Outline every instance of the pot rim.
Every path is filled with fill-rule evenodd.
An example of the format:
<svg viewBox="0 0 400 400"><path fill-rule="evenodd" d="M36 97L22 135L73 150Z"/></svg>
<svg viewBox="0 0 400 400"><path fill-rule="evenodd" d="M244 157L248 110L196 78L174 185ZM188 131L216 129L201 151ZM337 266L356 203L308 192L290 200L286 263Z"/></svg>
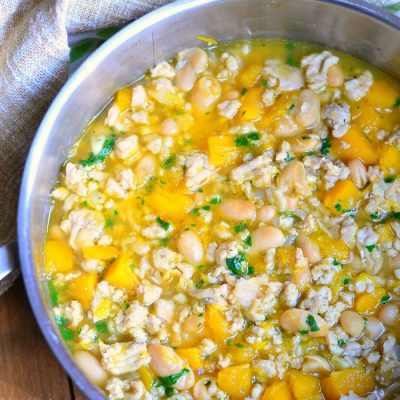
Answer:
<svg viewBox="0 0 400 400"><path fill-rule="evenodd" d="M171 15L209 4L222 2L225 0L179 0L157 9L130 23L99 47L73 74L66 82L52 102L39 126L31 145L24 169L19 198L17 223L18 233L19 255L24 283L31 307L41 331L53 353L75 384L91 399L103 399L101 392L86 378L73 361L70 353L55 331L53 323L41 295L41 280L37 278L33 259L34 251L32 247L29 222L32 211L30 203L33 190L33 177L40 160L45 145L50 135L51 129L56 117L72 93L87 78L94 66L100 64L107 55L126 40L152 25L156 24ZM329 3L350 9L365 14L386 24L400 31L400 19L389 12L361 0L315 0L316 2Z"/></svg>

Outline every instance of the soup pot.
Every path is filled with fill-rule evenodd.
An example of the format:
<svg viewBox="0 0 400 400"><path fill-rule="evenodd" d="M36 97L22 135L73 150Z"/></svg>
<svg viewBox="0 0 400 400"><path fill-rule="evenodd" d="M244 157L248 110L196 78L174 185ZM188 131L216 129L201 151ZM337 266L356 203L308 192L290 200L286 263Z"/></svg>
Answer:
<svg viewBox="0 0 400 400"><path fill-rule="evenodd" d="M49 345L64 368L84 393L91 399L100 399L104 397L85 377L75 365L58 332L51 316L43 267L43 246L51 204L49 195L58 176L60 166L64 163L69 150L82 130L110 99L117 89L130 83L159 61L170 58L181 49L201 44L195 36L200 35L213 37L221 41L230 41L238 39L279 37L317 43L342 50L363 59L387 72L400 81L400 19L362 1L334 0L185 0L172 3L153 12L127 26L98 49L75 73L64 86L52 104L42 122L31 147L25 168L20 195L18 222L18 234L19 252L25 286L38 323Z"/></svg>

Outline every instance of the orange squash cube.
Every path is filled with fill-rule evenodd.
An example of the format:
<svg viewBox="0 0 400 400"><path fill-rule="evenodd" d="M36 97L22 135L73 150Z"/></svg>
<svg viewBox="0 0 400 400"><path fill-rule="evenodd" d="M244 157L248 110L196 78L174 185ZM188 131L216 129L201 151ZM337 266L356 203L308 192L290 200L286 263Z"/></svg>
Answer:
<svg viewBox="0 0 400 400"><path fill-rule="evenodd" d="M67 243L61 241L55 240L50 240L45 243L45 271L50 274L55 272L60 273L66 273L72 271L74 267L74 258L73 251Z"/></svg>
<svg viewBox="0 0 400 400"><path fill-rule="evenodd" d="M322 257L332 257L342 262L346 261L350 259L350 249L342 239L335 239L329 236L326 232L321 230L311 233L310 238L320 247L320 253Z"/></svg>
<svg viewBox="0 0 400 400"><path fill-rule="evenodd" d="M83 257L86 259L95 259L103 261L106 261L111 260L117 257L120 253L119 249L114 246L108 245L93 245L95 246L90 246L83 249Z"/></svg>
<svg viewBox="0 0 400 400"><path fill-rule="evenodd" d="M203 360L202 358L200 349L196 347L191 347L193 348L177 349L176 352L182 359L188 363L192 370L196 373L199 369L203 368Z"/></svg>
<svg viewBox="0 0 400 400"><path fill-rule="evenodd" d="M115 101L118 107L121 112L126 110L126 109L130 108L131 104L132 96L132 87L126 87L121 89L116 93L115 97Z"/></svg>
<svg viewBox="0 0 400 400"><path fill-rule="evenodd" d="M186 217L188 212L193 204L192 198L190 196L171 190L172 191L160 190L162 189L153 191L146 199L146 202L150 207L154 209L161 218L180 220Z"/></svg>
<svg viewBox="0 0 400 400"><path fill-rule="evenodd" d="M228 328L228 324L223 314L217 306L212 304L208 304L204 314L207 326L211 332L212 336L216 341L221 342L225 341L230 335L229 329Z"/></svg>
<svg viewBox="0 0 400 400"><path fill-rule="evenodd" d="M364 163L368 165L375 164L377 161L377 152L375 147L367 138L361 128L357 125L353 125L343 137L332 140L332 148L340 159L346 162L358 158L364 161Z"/></svg>
<svg viewBox="0 0 400 400"><path fill-rule="evenodd" d="M364 396L375 389L375 383L373 377L361 368L351 368L333 372L332 372L330 376L322 380L321 384L324 395L327 400L339 400L342 395L347 395L351 391L360 396Z"/></svg>
<svg viewBox="0 0 400 400"><path fill-rule="evenodd" d="M360 127L363 131L368 132L375 132L380 129L383 121L382 116L376 109L376 108L364 99L359 102L353 104L351 108L351 112L353 116L355 124Z"/></svg>
<svg viewBox="0 0 400 400"><path fill-rule="evenodd" d="M237 114L239 121L245 122L254 121L260 119L264 108L263 104L261 100L261 96L264 89L259 87L255 87L249 89L245 95L241 97L242 104Z"/></svg>
<svg viewBox="0 0 400 400"><path fill-rule="evenodd" d="M234 345L230 348L228 353L234 365L235 364L242 364L251 362L255 357L256 353L253 347L247 345L243 345L243 347L238 347Z"/></svg>
<svg viewBox="0 0 400 400"><path fill-rule="evenodd" d="M251 65L247 67L238 75L237 80L238 85L243 88L247 88L247 89L252 86L260 79L261 75L262 65L260 64L251 64Z"/></svg>
<svg viewBox="0 0 400 400"><path fill-rule="evenodd" d="M233 366L222 369L218 372L217 381L218 385L221 389L229 394L231 398L236 400L243 399L249 394L252 386L252 372L249 364L242 364L244 365Z"/></svg>
<svg viewBox="0 0 400 400"><path fill-rule="evenodd" d="M336 214L341 214L347 210L351 210L355 207L361 196L361 192L360 191L351 180L340 180L330 189L325 193L324 200L324 205L331 211Z"/></svg>
<svg viewBox="0 0 400 400"><path fill-rule="evenodd" d="M140 367L137 372L138 372L139 376L145 387L147 391L151 391L154 381L155 377L153 372L149 366L145 365L141 367Z"/></svg>
<svg viewBox="0 0 400 400"><path fill-rule="evenodd" d="M382 297L386 294L385 290L381 287L376 287L373 293L362 293L358 295L355 300L354 307L356 311L362 314L366 314L370 315L374 313L379 305Z"/></svg>
<svg viewBox="0 0 400 400"><path fill-rule="evenodd" d="M392 145L384 145L380 153L379 158L379 165L385 176L391 176L391 175L395 176L400 174L400 150L396 147Z"/></svg>
<svg viewBox="0 0 400 400"><path fill-rule="evenodd" d="M370 89L364 99L372 106L379 109L390 109L394 107L396 102L400 95L400 91L392 84L391 84L386 80L376 80Z"/></svg>
<svg viewBox="0 0 400 400"><path fill-rule="evenodd" d="M319 379L313 376L305 374L299 371L291 371L289 375L289 381L292 392L295 400L303 400L305 399L310 400L323 400L320 386Z"/></svg>
<svg viewBox="0 0 400 400"><path fill-rule="evenodd" d="M104 280L108 281L109 284L119 289L125 288L129 292L138 287L139 281L136 275L133 270L133 261L126 253L122 253L111 265L107 270L104 275Z"/></svg>
<svg viewBox="0 0 400 400"><path fill-rule="evenodd" d="M238 159L241 153L240 149L236 145L232 136L224 135L216 135L208 138L208 150L210 158L210 162L216 167L223 167L233 163Z"/></svg>
<svg viewBox="0 0 400 400"><path fill-rule="evenodd" d="M72 279L68 284L66 292L71 298L80 302L82 306L85 310L89 309L92 298L98 282L98 278L97 273L93 272L84 273L77 277Z"/></svg>
<svg viewBox="0 0 400 400"><path fill-rule="evenodd" d="M261 400L293 400L293 397L288 382L284 381L278 381L280 382L275 382L268 386L264 392Z"/></svg>

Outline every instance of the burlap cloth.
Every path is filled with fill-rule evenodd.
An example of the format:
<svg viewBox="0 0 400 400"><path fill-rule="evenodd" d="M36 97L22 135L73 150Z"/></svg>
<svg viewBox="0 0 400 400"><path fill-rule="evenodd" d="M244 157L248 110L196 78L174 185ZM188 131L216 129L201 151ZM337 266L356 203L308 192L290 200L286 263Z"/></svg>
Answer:
<svg viewBox="0 0 400 400"><path fill-rule="evenodd" d="M32 139L43 115L68 75L69 59L68 34L121 25L131 21L157 7L170 2L169 0L0 0L0 246L15 239L16 233L16 212L20 181L24 163ZM400 10L400 2L391 0L369 0L381 6L388 6L393 11Z"/></svg>

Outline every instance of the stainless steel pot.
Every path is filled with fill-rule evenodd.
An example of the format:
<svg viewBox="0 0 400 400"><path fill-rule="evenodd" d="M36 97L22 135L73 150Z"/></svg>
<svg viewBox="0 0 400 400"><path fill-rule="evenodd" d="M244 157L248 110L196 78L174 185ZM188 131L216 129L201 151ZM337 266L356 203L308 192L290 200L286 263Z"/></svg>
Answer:
<svg viewBox="0 0 400 400"><path fill-rule="evenodd" d="M43 242L46 231L50 205L49 195L70 147L86 124L101 110L117 89L131 82L158 61L169 58L182 48L199 45L196 35L212 36L221 41L228 41L244 38L263 38L278 37L298 39L334 47L359 57L381 68L400 81L400 21L395 17L362 1L334 0L330 1L318 0L194 0L175 2L147 15L129 25L98 49L79 69L65 85L54 101L41 124L31 148L25 168L19 202L18 231L19 252L25 284L35 316L46 339L59 361L83 392L91 399L103 398L100 392L85 378L74 364L58 333L50 316L43 272Z"/></svg>

